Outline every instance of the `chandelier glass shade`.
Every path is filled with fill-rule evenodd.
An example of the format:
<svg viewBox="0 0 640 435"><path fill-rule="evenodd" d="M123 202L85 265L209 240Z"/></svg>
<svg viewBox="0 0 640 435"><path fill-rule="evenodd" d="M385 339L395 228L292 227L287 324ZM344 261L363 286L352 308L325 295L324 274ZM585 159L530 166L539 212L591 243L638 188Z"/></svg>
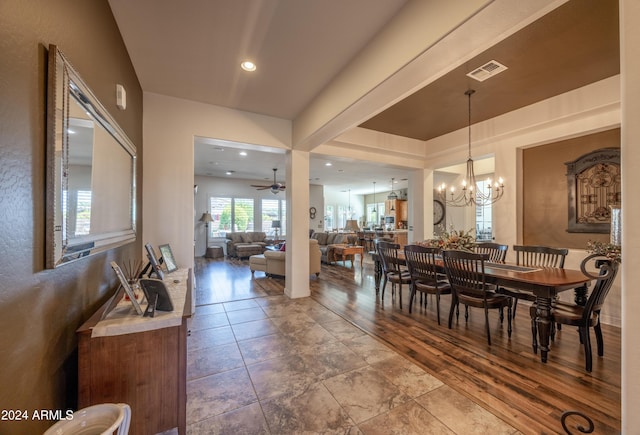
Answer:
<svg viewBox="0 0 640 435"><path fill-rule="evenodd" d="M489 178L482 182L478 182L474 169L474 162L471 156L471 95L476 92L473 90L469 90L464 93L468 96L468 158L466 164L466 173L460 188L457 192L454 186L448 188L444 182L437 188L442 201L448 206L458 207L471 206L477 206L481 207L490 205L497 201L503 196L504 190L504 183L501 177L495 183Z"/></svg>

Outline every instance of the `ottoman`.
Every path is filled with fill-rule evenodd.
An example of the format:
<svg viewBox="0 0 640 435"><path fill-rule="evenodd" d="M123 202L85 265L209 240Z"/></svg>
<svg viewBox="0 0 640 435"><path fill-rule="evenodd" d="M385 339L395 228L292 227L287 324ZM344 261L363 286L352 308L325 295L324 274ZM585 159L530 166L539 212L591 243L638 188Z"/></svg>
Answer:
<svg viewBox="0 0 640 435"><path fill-rule="evenodd" d="M261 254L259 255L253 255L249 257L249 264L252 276L253 277L255 271L262 271L266 273L266 260L265 255Z"/></svg>
<svg viewBox="0 0 640 435"><path fill-rule="evenodd" d="M211 246L206 249L206 252L205 257L208 258L220 258L224 257L223 247L219 246Z"/></svg>
<svg viewBox="0 0 640 435"><path fill-rule="evenodd" d="M241 245L236 245L236 254L239 259L245 258L249 257L253 255L259 255L263 253L264 249L262 245L252 244L246 244Z"/></svg>

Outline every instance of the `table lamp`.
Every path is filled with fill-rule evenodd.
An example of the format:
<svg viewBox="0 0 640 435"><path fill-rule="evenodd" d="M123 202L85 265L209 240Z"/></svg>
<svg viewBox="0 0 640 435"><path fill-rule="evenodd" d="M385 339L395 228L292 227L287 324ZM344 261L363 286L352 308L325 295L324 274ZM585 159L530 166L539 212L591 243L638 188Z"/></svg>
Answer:
<svg viewBox="0 0 640 435"><path fill-rule="evenodd" d="M353 219L350 219L346 221L345 227L345 231L356 232L360 230L358 224L357 220Z"/></svg>
<svg viewBox="0 0 640 435"><path fill-rule="evenodd" d="M278 231L281 227L281 221L279 220L273 220L271 226L271 228L275 229L275 238L278 239Z"/></svg>

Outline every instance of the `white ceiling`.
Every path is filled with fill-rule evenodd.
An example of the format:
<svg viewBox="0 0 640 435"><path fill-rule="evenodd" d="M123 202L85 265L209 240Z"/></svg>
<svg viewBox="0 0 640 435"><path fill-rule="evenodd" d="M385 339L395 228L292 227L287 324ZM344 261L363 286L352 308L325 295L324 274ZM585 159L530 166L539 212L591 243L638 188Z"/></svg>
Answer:
<svg viewBox="0 0 640 435"><path fill-rule="evenodd" d="M171 0L108 0L144 91L182 98L292 120L376 34L408 0L193 0L182 2ZM277 167L283 181L285 172L284 155L248 145L224 143L204 138L197 138L195 148L195 175L225 176L227 170L235 171L233 177L245 179L272 180L272 168ZM311 155L311 183L359 191L372 189L372 182L377 180L378 186L393 177L404 178L402 170L384 165ZM243 59L250 59L258 65L254 74L243 71L239 66ZM231 147L244 148L250 153L242 159ZM334 162L334 167L323 166L326 161Z"/></svg>
<svg viewBox="0 0 640 435"><path fill-rule="evenodd" d="M134 0L108 0L144 91L157 93L292 120L347 64L396 13L408 0ZM240 62L248 58L257 64L257 70L251 74L240 69Z"/></svg>

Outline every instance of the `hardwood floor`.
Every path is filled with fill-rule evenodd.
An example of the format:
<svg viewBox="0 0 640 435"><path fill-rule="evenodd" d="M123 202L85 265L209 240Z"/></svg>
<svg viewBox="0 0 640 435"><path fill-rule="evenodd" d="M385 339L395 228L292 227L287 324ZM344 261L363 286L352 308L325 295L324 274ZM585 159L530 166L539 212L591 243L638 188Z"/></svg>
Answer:
<svg viewBox="0 0 640 435"><path fill-rule="evenodd" d="M530 319L523 303L515 320L511 340L507 336L506 320L502 326L496 313L490 313L492 345L488 347L484 329L484 315L482 310L470 308L469 321L465 322L463 312L450 330L447 326L450 296L443 296L441 300L441 326L436 323L435 298L429 297L427 309L416 302L412 314L408 314L408 287L403 285L403 309L399 309L398 302L392 300L389 283L384 301L375 293L372 262L366 258L364 268L345 268L339 263L335 265L323 265L319 279L311 277L311 298L380 340L417 364L446 384L525 433L564 433L560 421L562 413L568 410L576 410L589 416L595 423L595 434L616 434L621 432L621 344L619 328L603 325L605 357L598 357L595 348L595 339L592 334L594 359L592 373L585 372L583 349L574 328L564 327L557 335L546 364L541 363L539 355L532 352ZM234 268L247 267L248 261L224 260L224 264L232 277ZM587 426L585 420L571 418L566 421L569 427ZM284 280L276 278L269 280L275 291L284 286ZM196 266L206 267L199 258Z"/></svg>

